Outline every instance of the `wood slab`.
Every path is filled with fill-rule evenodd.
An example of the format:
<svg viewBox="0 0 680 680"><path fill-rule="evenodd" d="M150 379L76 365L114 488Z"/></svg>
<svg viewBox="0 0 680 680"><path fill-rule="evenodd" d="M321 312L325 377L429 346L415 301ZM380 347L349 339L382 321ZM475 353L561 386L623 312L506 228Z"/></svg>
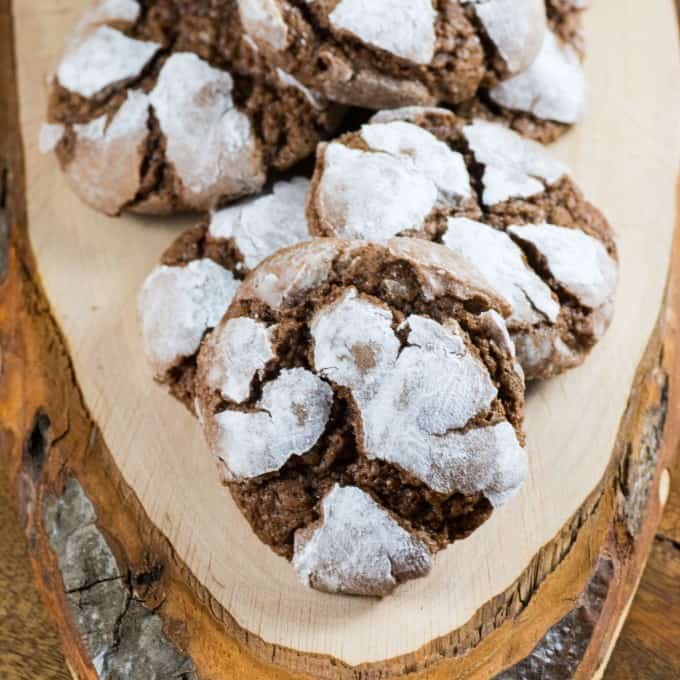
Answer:
<svg viewBox="0 0 680 680"><path fill-rule="evenodd" d="M87 209L69 192L53 158L39 155L36 140L45 109L46 81L68 32L87 3L83 0L22 0L13 4L16 65L4 48L1 72L8 225L6 257L0 268L1 429L40 584L65 639L67 657L77 677L105 676L125 662L172 670L187 677L314 678L589 677L602 666L640 576L660 514L658 485L678 438L677 408L678 368L674 349L679 336L680 252L674 256L671 284L666 295L675 220L675 185L680 147L677 34L672 2L642 6L634 0L596 4L587 17L591 116L555 148L593 201L605 211L619 233L622 268L617 314L612 329L583 368L530 389L527 415L531 476L519 496L471 537L439 555L431 577L408 584L383 601L323 595L299 586L290 567L257 542L218 479L195 422L151 381L143 361L135 314L136 291L158 255L188 221L110 220Z"/></svg>
<svg viewBox="0 0 680 680"><path fill-rule="evenodd" d="M668 499L652 547L647 565L634 601L606 670L605 680L663 680L680 677L680 647L677 643L680 633L680 538L680 455L676 454L674 462L660 484L660 494L668 493Z"/></svg>

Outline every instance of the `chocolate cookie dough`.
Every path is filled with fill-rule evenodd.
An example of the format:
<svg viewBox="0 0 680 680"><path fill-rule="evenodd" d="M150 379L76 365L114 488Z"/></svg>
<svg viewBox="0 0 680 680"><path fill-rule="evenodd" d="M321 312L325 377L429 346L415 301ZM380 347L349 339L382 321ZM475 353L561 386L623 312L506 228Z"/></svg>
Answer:
<svg viewBox="0 0 680 680"><path fill-rule="evenodd" d="M194 380L197 352L204 337L219 321L226 312L243 278L257 264L280 248L306 240L310 237L304 212L309 183L304 177L288 181L276 183L270 192L256 198L247 199L214 213L208 220L182 234L165 252L158 267L148 276L139 295L138 314L146 357L155 379L168 387L171 393L193 411L194 407Z"/></svg>
<svg viewBox="0 0 680 680"><path fill-rule="evenodd" d="M489 86L525 70L537 56L545 35L546 19L543 0L313 0L238 0L241 19L248 35L269 58L306 85L326 95L330 100L373 109L444 102L454 104L472 98L482 84Z"/></svg>
<svg viewBox="0 0 680 680"><path fill-rule="evenodd" d="M111 216L126 210L140 213L165 214L188 210L204 210L262 189L270 170L284 170L310 154L318 141L336 128L342 111L280 69L271 69L248 41L244 41L235 0L156 0L142 4L134 0L100 0L83 18L74 31L52 81L46 125L41 132L41 147L45 152L54 149L73 189L86 203Z"/></svg>
<svg viewBox="0 0 680 680"><path fill-rule="evenodd" d="M278 252L258 266L243 283L225 317L203 344L199 354L196 387L199 414L210 448L237 503L260 540L291 561L303 583L326 592L383 596L402 582L429 573L434 552L470 534L517 491L528 471L521 428L524 393L523 377L501 314L509 313L508 305L487 291L485 281L463 258L439 245L416 239L393 239L383 245L318 238Z"/></svg>
<svg viewBox="0 0 680 680"><path fill-rule="evenodd" d="M415 108L380 113L359 130L319 147L307 214L313 235L365 239L380 242L401 234L438 241L481 270L496 294L513 307L508 325L527 379L546 378L580 364L611 322L618 267L616 246L611 228L598 210L586 201L569 174L566 166L549 155L543 147L498 124L478 120L468 123L445 110Z"/></svg>
<svg viewBox="0 0 680 680"><path fill-rule="evenodd" d="M581 62L584 52L584 43L581 31L581 14L586 5L583 0L545 0L549 27L538 55L527 69L489 88L482 88L476 97L456 107L457 114L470 118L482 117L489 120L503 122L523 135L544 143L550 143L584 118L587 104L587 83Z"/></svg>

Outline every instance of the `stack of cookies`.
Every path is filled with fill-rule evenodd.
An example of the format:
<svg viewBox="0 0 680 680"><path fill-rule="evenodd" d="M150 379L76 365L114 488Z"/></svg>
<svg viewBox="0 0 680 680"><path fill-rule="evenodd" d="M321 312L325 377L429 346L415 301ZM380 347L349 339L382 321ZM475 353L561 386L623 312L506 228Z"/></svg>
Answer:
<svg viewBox="0 0 680 680"><path fill-rule="evenodd" d="M584 117L586 96L580 23L584 0L100 0L79 22L52 78L48 116L40 137L43 150L54 151L74 191L92 207L110 215L133 212L160 216L189 211L203 215L167 249L139 292L139 320L152 376L198 418L222 479L257 536L292 565L305 585L331 593L383 596L405 581L427 575L437 552L474 531L521 487L528 470L523 417L526 381L547 379L580 365L611 322L618 267L615 238L604 216L585 199L568 170L543 147Z"/></svg>

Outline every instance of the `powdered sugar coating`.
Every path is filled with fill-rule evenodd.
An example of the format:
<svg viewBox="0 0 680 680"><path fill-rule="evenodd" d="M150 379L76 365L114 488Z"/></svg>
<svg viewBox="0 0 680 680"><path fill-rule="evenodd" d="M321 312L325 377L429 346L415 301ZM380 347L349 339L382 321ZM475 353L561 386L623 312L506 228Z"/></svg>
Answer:
<svg viewBox="0 0 680 680"><path fill-rule="evenodd" d="M519 444L515 430L506 420L492 426L476 428L464 433L449 433L445 438L445 443L435 439L436 450L431 453L433 459L434 479L431 484L437 491L453 488L464 494L470 494L480 490L495 508L510 502L528 476L528 461L526 452Z"/></svg>
<svg viewBox="0 0 680 680"><path fill-rule="evenodd" d="M402 581L424 576L432 569L432 555L425 544L403 528L365 492L353 486L343 487L336 484L322 501L323 518L319 527L310 532L300 531L296 532L293 565L303 583L326 592L374 596L386 596Z"/></svg>
<svg viewBox="0 0 680 680"><path fill-rule="evenodd" d="M382 242L404 231L421 229L425 221L435 208L457 206L471 197L470 179L463 157L425 130L408 122L397 121L364 125L359 133L363 141L370 147L369 152L339 143L328 144L322 151L323 168L315 198L315 208L323 228L335 236L346 238L366 238L376 242Z"/></svg>
<svg viewBox="0 0 680 680"><path fill-rule="evenodd" d="M484 166L483 180L484 188L482 199L486 205L492 206L513 198L530 197L543 192L547 185L554 184L568 173L568 168L548 153L545 148L536 142L524 138L515 132L500 124L487 122L479 119L463 128L463 132L476 161Z"/></svg>
<svg viewBox="0 0 680 680"><path fill-rule="evenodd" d="M391 233L419 238L389 239L389 248L394 253L397 241L400 256L419 262L418 274L424 300L435 298L442 290L442 271L454 272L463 284L485 289L503 302L496 308L505 313L504 305L510 308L508 321L513 338L542 330L552 347L558 340L565 346L552 349L542 364L532 361L525 363L525 353L519 354L528 379L546 378L574 366L573 356L583 360L607 324L606 317L601 323L588 312L575 311L562 301L560 286L534 259L534 250L508 231L508 225L532 219L524 215L563 215L566 226L599 242L598 250L604 254L612 242L608 224L595 208L586 202L569 176L566 166L550 157L543 146L523 138L502 125L479 120L467 125L455 114L444 109L411 107L377 114L360 131L343 136L335 145L347 147L354 163L335 169L320 152L308 206L311 231L317 235L386 242ZM481 174L483 194L447 206L437 183L438 196L433 208L422 221L427 205L412 215L413 206L404 198L409 192L407 179L397 184L386 172L367 173L363 165L375 165L374 158L387 153L420 170L436 153L425 153L426 144L415 150L410 131L421 126L447 140L446 146L462 153L470 173ZM616 281L616 255L605 258L607 265L600 295L611 302ZM383 283L392 293L399 293L399 282L390 280ZM424 243L429 240L440 241L442 246ZM390 215L389 229L383 215ZM326 185L326 173L334 179ZM442 176L436 171L427 178ZM598 285L594 277L588 285ZM524 203L521 197L534 198Z"/></svg>
<svg viewBox="0 0 680 680"><path fill-rule="evenodd" d="M84 36L67 51L58 68L57 75L59 83L65 88L86 97L91 97L108 87L137 77L161 47L156 43L129 38L119 31L108 26L101 26L92 32Z"/></svg>
<svg viewBox="0 0 680 680"><path fill-rule="evenodd" d="M245 402L225 401L216 381L208 377L217 361L235 366L245 354L249 366L252 341L239 342L239 347L218 360L212 348L219 329L203 344L197 361L196 388L204 432L212 453L221 460L225 482L259 539L293 562L304 583L323 591L384 596L400 582L426 574L431 553L464 536L486 520L493 505L509 499L527 471L520 430L523 384L513 372L512 343L499 316L490 314L497 301L483 289L474 289L456 267L450 270L442 262L460 259L445 247L419 239L395 239L384 245L321 238L294 246L268 258L246 278L219 328L246 317L254 325L277 324L271 337L274 357L262 368L248 369L243 387L252 387ZM310 552L306 545L327 528L324 500L335 486L360 489L410 539L426 545L427 568L384 568L375 559L378 521L370 522L370 543L357 547L358 555L337 548L363 540L359 526L367 514L356 502L350 515ZM421 263L403 244L415 242L425 251L435 249L438 253ZM300 380L278 385L292 371L300 372ZM264 307L261 291L267 281L265 296L276 306ZM439 297L430 288L429 278L438 279ZM433 302L424 301L426 288ZM400 488L410 497L401 499Z"/></svg>
<svg viewBox="0 0 680 680"><path fill-rule="evenodd" d="M415 315L411 315L399 326L399 330L408 329L408 344L422 349L434 350L438 348L452 354L461 355L466 353L466 347L462 335L462 331L457 323L453 320L444 326L426 317Z"/></svg>
<svg viewBox="0 0 680 680"><path fill-rule="evenodd" d="M578 229L572 229L544 223L509 227L508 231L521 242L530 243L545 259L551 273L562 287L577 298L582 305L594 309L611 301L616 287L618 275L618 266L601 242Z"/></svg>
<svg viewBox="0 0 680 680"><path fill-rule="evenodd" d="M498 104L510 109L528 112L541 119L555 121L566 124L573 124L583 120L586 111L587 87L585 76L576 51L570 46L561 42L552 32L548 31L541 49L537 57L530 67L523 72L497 85L489 90L489 97Z"/></svg>
<svg viewBox="0 0 680 680"><path fill-rule="evenodd" d="M44 123L41 127L39 135L39 151L44 154L51 152L56 148L64 136L66 130L64 125L60 124L50 124Z"/></svg>
<svg viewBox="0 0 680 680"><path fill-rule="evenodd" d="M241 21L246 32L255 39L263 42L277 50L282 50L286 47L287 41L288 29L276 0L238 0L238 4Z"/></svg>
<svg viewBox="0 0 680 680"><path fill-rule="evenodd" d="M386 243L391 253L410 261L418 266L423 298L429 300L443 293L447 287L453 290L459 298L465 300L484 291L495 307L505 313L510 314L509 305L501 298L496 297L491 291L491 286L476 265L445 246L416 238L395 238Z"/></svg>
<svg viewBox="0 0 680 680"><path fill-rule="evenodd" d="M419 229L436 204L438 196L436 184L409 162L388 154L371 152L350 148L338 143L332 143L325 146L323 153L324 168L318 190L317 208L321 222L331 225L333 235L346 238L367 238L381 242L407 229Z"/></svg>
<svg viewBox="0 0 680 680"><path fill-rule="evenodd" d="M426 317L409 316L402 325L408 332L406 346L402 348L392 327L391 314L350 288L340 299L320 310L311 324L315 368L330 380L351 390L362 417L362 445L366 456L393 463L413 474L437 492L484 493L493 503L500 502L516 490L526 474L525 455L510 424L505 428L473 429L465 433L458 432L476 416L486 412L498 394L485 365L468 350L459 327L453 322L444 326Z"/></svg>
<svg viewBox="0 0 680 680"><path fill-rule="evenodd" d="M304 178L295 178L289 181L280 181L275 184L271 193L250 199L216 212L212 215L209 229L211 236L220 239L232 239L243 257L245 268L252 269L264 259L279 249L310 239L305 212L305 206L310 182Z"/></svg>
<svg viewBox="0 0 680 680"><path fill-rule="evenodd" d="M206 331L216 325L227 309L238 287L238 283L230 272L208 259L192 261L185 267L158 266L147 278L139 294L138 311L147 359L156 377L161 379L184 358L195 354Z"/></svg>
<svg viewBox="0 0 680 680"><path fill-rule="evenodd" d="M377 388L379 382L393 367L400 349L400 343L392 327L393 319L391 311L358 294L356 288L350 288L340 299L317 314L311 323L311 333L314 340L314 364L317 371L340 386L351 387L357 401L368 400Z"/></svg>
<svg viewBox="0 0 680 680"><path fill-rule="evenodd" d="M144 145L148 132L149 103L146 94L137 90L130 90L125 101L109 121L105 114L86 124L74 124L75 142L72 159L66 169L67 177L88 204L110 215L117 215L123 207L137 195L141 181L141 165L144 153Z"/></svg>
<svg viewBox="0 0 680 680"><path fill-rule="evenodd" d="M544 0L463 0L464 4L472 4L488 36L498 50L510 73L518 73L529 66L539 49L546 29L546 20Z"/></svg>
<svg viewBox="0 0 680 680"><path fill-rule="evenodd" d="M493 288L495 293L509 302L512 307L512 313L509 319L510 323L534 325L546 319L553 323L557 320L560 310L560 304L544 281L528 266L521 250L508 234L487 225L465 218L449 218L447 231L442 238L442 243L478 267Z"/></svg>
<svg viewBox="0 0 680 680"><path fill-rule="evenodd" d="M264 323L245 317L231 319L219 326L209 339L211 361L206 374L206 383L210 388L218 391L223 398L239 403L246 401L250 395L252 380L274 357L271 341L271 333L275 327L268 328Z"/></svg>
<svg viewBox="0 0 680 680"><path fill-rule="evenodd" d="M78 25L76 31L83 30L86 26L96 24L114 21L122 21L130 23L134 23L139 17L141 9L137 0L100 0L89 10L84 15Z"/></svg>
<svg viewBox="0 0 680 680"><path fill-rule="evenodd" d="M372 149L391 154L413 164L417 170L434 182L444 203L453 204L471 196L470 178L462 154L452 150L449 146L421 127L402 121L386 123L374 123L362 126L360 135Z"/></svg>
<svg viewBox="0 0 680 680"><path fill-rule="evenodd" d="M167 141L166 154L167 160L172 163L182 183L181 192L188 203L197 209L209 207L217 196L253 193L264 184L264 175L254 135L248 117L236 110L232 96L233 81L229 73L214 68L193 53L175 53L165 62L149 98Z"/></svg>
<svg viewBox="0 0 680 680"><path fill-rule="evenodd" d="M338 252L337 243L323 239L312 241L301 251L294 247L280 252L274 256L267 267L256 269L244 283L241 290L244 295L249 294L261 300L275 310L279 309L291 297L303 294L317 286L328 277L334 259Z"/></svg>
<svg viewBox="0 0 680 680"><path fill-rule="evenodd" d="M427 64L431 62L435 53L436 38L435 29L436 12L432 5L432 0L340 0L328 17L334 29L351 33L367 44L387 51L399 57L418 64Z"/></svg>
<svg viewBox="0 0 680 680"><path fill-rule="evenodd" d="M214 454L222 460L227 476L234 479L249 479L280 469L291 456L305 453L313 447L325 430L333 400L333 392L330 386L313 373L302 368L284 369L276 379L265 384L261 398L254 411L240 411L226 410L215 415L212 422L213 436L209 436L209 443Z"/></svg>

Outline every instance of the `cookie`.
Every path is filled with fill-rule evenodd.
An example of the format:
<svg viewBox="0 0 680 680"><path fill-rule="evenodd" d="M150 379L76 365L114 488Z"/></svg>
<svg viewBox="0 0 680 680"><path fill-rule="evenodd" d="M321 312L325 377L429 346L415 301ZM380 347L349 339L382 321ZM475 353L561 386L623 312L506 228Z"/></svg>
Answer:
<svg viewBox="0 0 680 680"><path fill-rule="evenodd" d="M242 284L226 316L204 342L199 353L196 386L199 415L211 451L232 494L257 536L277 553L291 560L303 583L326 592L383 596L402 582L429 573L433 553L470 534L515 493L528 472L521 427L524 393L524 381L502 315L510 309L486 289L484 279L464 260L442 246L417 239L393 239L383 245L318 238L278 252L258 266Z"/></svg>
<svg viewBox="0 0 680 680"><path fill-rule="evenodd" d="M489 85L521 72L531 64L540 49L546 28L544 0L314 0L238 0L241 18L247 34L268 57L306 85L326 95L330 100L373 109L432 104L440 102L457 103L471 98L482 84Z"/></svg>
<svg viewBox="0 0 680 680"><path fill-rule="evenodd" d="M489 88L482 88L476 97L456 107L456 114L469 118L482 117L492 121L503 122L523 135L545 144L555 141L573 125L582 121L586 113L588 89L581 61L584 54L584 45L581 29L581 14L586 5L582 0L545 0L549 27L538 55L527 69Z"/></svg>
<svg viewBox="0 0 680 680"><path fill-rule="evenodd" d="M442 243L480 269L495 292L513 307L508 325L527 379L546 378L581 364L610 323L618 272L617 251L612 230L600 212L587 202L562 163L550 156L544 147L499 124L479 120L469 123L444 110L414 109L381 112L359 130L319 147L308 207L310 229L314 235L382 241L398 235L411 235Z"/></svg>
<svg viewBox="0 0 680 680"><path fill-rule="evenodd" d="M194 411L194 378L197 352L204 337L219 321L226 312L242 280L250 270L278 249L309 239L304 208L310 182L303 178L296 178L289 181L276 183L269 193L240 202L216 212L206 221L180 235L162 256L161 263L148 276L139 294L138 315L147 361L156 381L167 386L172 394Z"/></svg>
<svg viewBox="0 0 680 680"><path fill-rule="evenodd" d="M46 152L54 149L72 188L86 203L107 214L116 215L126 209L137 213L166 214L187 210L202 211L261 190L270 172L287 169L313 152L316 142L338 126L342 111L283 71L271 69L243 38L235 0L156 0L142 5L135 0L101 0L78 23L52 80L48 109L48 122L41 132L41 149Z"/></svg>

